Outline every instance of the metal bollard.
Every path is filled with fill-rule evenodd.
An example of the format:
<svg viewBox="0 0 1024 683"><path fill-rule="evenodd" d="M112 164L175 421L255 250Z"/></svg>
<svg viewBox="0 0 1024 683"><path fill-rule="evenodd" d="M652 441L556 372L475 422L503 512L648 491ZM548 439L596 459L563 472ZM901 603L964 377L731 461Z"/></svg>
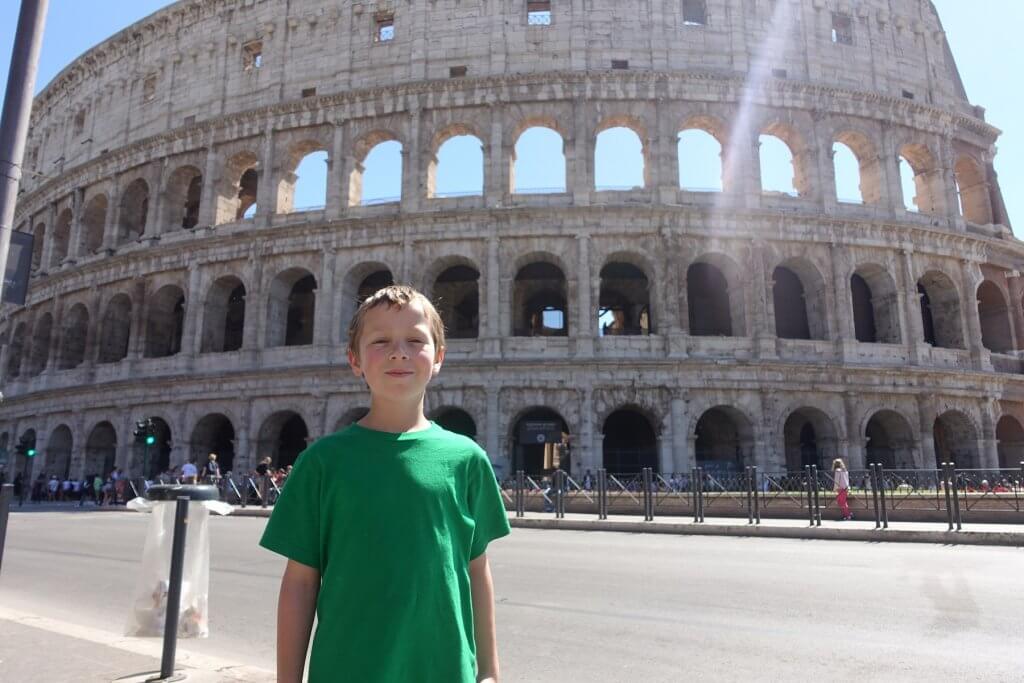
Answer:
<svg viewBox="0 0 1024 683"><path fill-rule="evenodd" d="M522 470L518 470L516 474L516 517L524 517L525 513L525 472Z"/></svg>
<svg viewBox="0 0 1024 683"><path fill-rule="evenodd" d="M941 465L941 483L944 493L945 503L947 515L948 531L952 531L954 527L953 514L951 486L951 480L952 476L951 469L951 464L943 462Z"/></svg>
<svg viewBox="0 0 1024 683"><path fill-rule="evenodd" d="M644 521L653 521L653 500L652 491L653 477L652 468L646 467L642 469L643 501Z"/></svg>
<svg viewBox="0 0 1024 683"><path fill-rule="evenodd" d="M8 522L10 505L13 498L13 484L2 484L0 487L0 568L2 568L2 562L4 551L5 541Z"/></svg>
<svg viewBox="0 0 1024 683"><path fill-rule="evenodd" d="M176 503L167 606L161 662L160 677L148 680L154 683L158 681L175 681L184 679L184 675L174 675L174 668L184 564L185 543L187 528L189 497L183 496L177 498Z"/></svg>
<svg viewBox="0 0 1024 683"><path fill-rule="evenodd" d="M962 520L957 478L956 476L955 463L950 463L952 475L953 494L954 516L957 531L962 531Z"/></svg>
<svg viewBox="0 0 1024 683"><path fill-rule="evenodd" d="M564 491L566 474L563 470L559 469L555 471L554 481L555 489L555 518L564 518L564 506L565 500Z"/></svg>
<svg viewBox="0 0 1024 683"><path fill-rule="evenodd" d="M812 488L811 477L811 470L809 464L804 467L805 473L805 486L806 500L809 522L809 526L814 526L815 522L814 517Z"/></svg>
<svg viewBox="0 0 1024 683"><path fill-rule="evenodd" d="M754 494L754 500L755 522L757 526L761 523L760 506L760 487L758 481L759 479L758 468L755 464L752 468L754 487L753 496Z"/></svg>
<svg viewBox="0 0 1024 683"><path fill-rule="evenodd" d="M873 462L868 464L869 472L869 480L872 491L873 507L876 526L875 528L877 529L881 528L881 519L878 492L878 483L876 479L876 466Z"/></svg>
<svg viewBox="0 0 1024 683"><path fill-rule="evenodd" d="M693 521L696 523L700 521L699 516L698 491L698 481L697 468L692 468L691 471L690 483L692 496L692 503L694 515Z"/></svg>
<svg viewBox="0 0 1024 683"><path fill-rule="evenodd" d="M886 490L884 474L884 466L880 463L876 463L878 486L881 509L882 524L884 529L888 529L888 517L886 497Z"/></svg>
<svg viewBox="0 0 1024 683"><path fill-rule="evenodd" d="M704 502L705 504L704 493L705 473L704 468L698 466L697 471L698 509L699 511L699 522L704 523L705 521Z"/></svg>
<svg viewBox="0 0 1024 683"><path fill-rule="evenodd" d="M603 468L599 468L597 472L597 486L598 508L598 516L599 520L603 520L607 519L607 470Z"/></svg>
<svg viewBox="0 0 1024 683"><path fill-rule="evenodd" d="M820 485L818 474L818 470L817 465L811 465L811 471L813 483L813 499L815 515L814 516L816 526L820 527L822 522L821 517L821 510L819 494Z"/></svg>
<svg viewBox="0 0 1024 683"><path fill-rule="evenodd" d="M753 494L752 471L752 466L745 466L746 499L748 516L748 524L753 524Z"/></svg>

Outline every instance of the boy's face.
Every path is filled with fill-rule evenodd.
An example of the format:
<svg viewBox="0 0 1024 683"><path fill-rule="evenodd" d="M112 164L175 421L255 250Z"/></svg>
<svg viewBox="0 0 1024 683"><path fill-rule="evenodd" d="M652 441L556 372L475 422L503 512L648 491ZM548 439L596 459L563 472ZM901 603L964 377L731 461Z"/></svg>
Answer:
<svg viewBox="0 0 1024 683"><path fill-rule="evenodd" d="M355 375L364 377L374 397L398 401L404 401L417 398L424 392L427 384L440 370L445 350L436 348L431 334L429 322L420 302L414 301L404 306L381 305L366 312L359 338L357 353L348 352L349 361Z"/></svg>

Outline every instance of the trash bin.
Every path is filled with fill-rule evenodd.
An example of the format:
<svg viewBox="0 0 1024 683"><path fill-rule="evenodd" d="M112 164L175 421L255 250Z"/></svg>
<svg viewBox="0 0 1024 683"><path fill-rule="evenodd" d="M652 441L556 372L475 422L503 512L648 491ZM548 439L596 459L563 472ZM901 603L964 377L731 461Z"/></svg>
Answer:
<svg viewBox="0 0 1024 683"><path fill-rule="evenodd" d="M133 606L125 631L126 636L145 637L159 637L164 635L170 583L170 572L177 500L182 497L189 498L177 636L183 638L204 638L208 636L209 561L210 557L208 522L210 511L222 515L230 514L233 507L220 501L217 487L209 485L154 485L147 490L144 498L135 498L128 502L127 509L152 513L143 550L140 576L134 594Z"/></svg>

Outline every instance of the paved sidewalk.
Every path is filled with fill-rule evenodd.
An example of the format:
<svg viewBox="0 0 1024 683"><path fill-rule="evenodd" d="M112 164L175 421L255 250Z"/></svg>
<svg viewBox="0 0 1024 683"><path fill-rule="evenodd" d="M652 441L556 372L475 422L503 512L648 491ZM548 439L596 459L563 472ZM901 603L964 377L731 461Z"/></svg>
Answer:
<svg viewBox="0 0 1024 683"><path fill-rule="evenodd" d="M116 634L62 621L45 618L0 607L0 679L7 681L62 681L139 683L159 673L162 643L160 639L127 638ZM176 670L186 675L185 680L195 683L272 683L276 678L271 672L188 651L186 639L178 642Z"/></svg>

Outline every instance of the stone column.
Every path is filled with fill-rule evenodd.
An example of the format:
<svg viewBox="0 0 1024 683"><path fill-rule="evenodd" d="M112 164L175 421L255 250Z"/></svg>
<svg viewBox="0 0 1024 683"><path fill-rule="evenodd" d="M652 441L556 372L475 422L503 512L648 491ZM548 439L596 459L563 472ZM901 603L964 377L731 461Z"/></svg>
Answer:
<svg viewBox="0 0 1024 683"><path fill-rule="evenodd" d="M1012 327L1015 334L1016 344L1015 350L1019 350L1024 349L1024 278L1019 275L1012 275L1006 278L1010 297L1009 306Z"/></svg>
<svg viewBox="0 0 1024 683"><path fill-rule="evenodd" d="M937 160L940 185L939 194L940 192L939 204L936 208L936 213L947 217L951 226L961 231L966 230L966 224L958 209L958 191L954 173L955 155L952 138L947 136L942 138L938 146L938 156Z"/></svg>
<svg viewBox="0 0 1024 683"><path fill-rule="evenodd" d="M75 189L72 195L72 207L73 215L66 258L63 260L62 264L75 264L80 257L84 255L80 248L82 223L82 219L84 210L84 199L85 189L80 187Z"/></svg>
<svg viewBox="0 0 1024 683"><path fill-rule="evenodd" d="M327 163L328 182L326 200L326 215L328 219L336 218L344 214L347 196L346 168L344 151L345 137L345 129L342 123L336 123L333 128L332 144L330 157Z"/></svg>
<svg viewBox="0 0 1024 683"><path fill-rule="evenodd" d="M594 411L592 389L587 385L579 390L580 400L580 420L581 420L579 437L574 444L574 461L580 463L574 468L576 476L580 476L587 469L594 471L603 465L593 447L594 434L593 415Z"/></svg>
<svg viewBox="0 0 1024 683"><path fill-rule="evenodd" d="M86 339L86 343L84 351L84 360L81 367L88 368L91 372L95 366L99 348L99 335L102 328L102 294L98 287L92 294L89 310L89 320Z"/></svg>
<svg viewBox="0 0 1024 683"><path fill-rule="evenodd" d="M46 214L46 225L45 238L42 248L40 263L37 273L42 277L51 270L52 256L53 252L56 227L56 203L52 202L47 205Z"/></svg>
<svg viewBox="0 0 1024 683"><path fill-rule="evenodd" d="M128 352L126 360L133 361L142 357L147 334L146 323L148 316L148 288L146 278L139 277L133 283L134 293L132 300L132 305Z"/></svg>
<svg viewBox="0 0 1024 683"><path fill-rule="evenodd" d="M273 124L268 123L264 133L258 171L257 206L255 219L258 226L263 227L269 225L270 217L276 212L277 194L276 182L278 173L275 164L274 133Z"/></svg>
<svg viewBox="0 0 1024 683"><path fill-rule="evenodd" d="M401 210L413 213L419 209L420 201L424 186L420 171L421 147L420 133L421 123L421 112L417 102L409 112L409 137L407 143L402 149L402 169Z"/></svg>
<svg viewBox="0 0 1024 683"><path fill-rule="evenodd" d="M921 363L921 358L927 355L926 344L924 340L923 324L921 310L921 302L917 286L917 279L913 263L913 252L909 249L900 249L900 258L901 274L903 282L903 291L901 297L903 316L901 333L908 352L908 357L911 365L917 365Z"/></svg>
<svg viewBox="0 0 1024 683"><path fill-rule="evenodd" d="M583 233L576 235L578 248L577 271L577 309L569 322L569 334L576 337L576 356L588 357L593 354L594 332L597 324L592 305L592 283L590 263L590 234Z"/></svg>
<svg viewBox="0 0 1024 683"><path fill-rule="evenodd" d="M188 270L188 281L184 317L181 353L182 357L192 359L200 350L202 330L200 328L201 318L200 313L203 305L202 280L198 262L194 260L189 263Z"/></svg>
<svg viewBox="0 0 1024 683"><path fill-rule="evenodd" d="M831 242L829 246L834 292L833 309L830 313L830 318L834 321L833 325L837 352L841 361L845 361L849 354L849 347L856 343L848 270L849 270L849 252L846 246Z"/></svg>
<svg viewBox="0 0 1024 683"><path fill-rule="evenodd" d="M216 184L219 180L218 176L219 166L217 153L211 141L207 149L206 161L203 176L203 185L201 193L201 199L197 221L197 227L211 227L216 224L217 194Z"/></svg>
<svg viewBox="0 0 1024 683"><path fill-rule="evenodd" d="M42 370L42 374L48 374L58 368L57 358L63 338L63 315L62 296L59 292L54 295L51 305L52 309L53 321L51 331L51 337L46 362Z"/></svg>
<svg viewBox="0 0 1024 683"><path fill-rule="evenodd" d="M265 338L263 334L265 313L263 285L262 279L263 263L261 258L253 251L248 259L249 286L246 292L246 303L245 318L243 324L243 339L242 348L249 356L250 362L254 362L263 346Z"/></svg>
<svg viewBox="0 0 1024 683"><path fill-rule="evenodd" d="M491 358L498 358L501 354L501 339L503 332L501 324L502 319L501 300L501 277L499 259L500 240L493 232L487 239L487 265L485 275L485 291L483 300L486 306L485 330L483 344L484 357Z"/></svg>
<svg viewBox="0 0 1024 683"><path fill-rule="evenodd" d="M491 125L490 130L490 137L486 145L484 180L485 205L489 208L496 208L506 203L510 188L509 170L512 159L511 155L512 149L506 148L503 139L503 133L502 108L498 105L492 102L489 107Z"/></svg>
<svg viewBox="0 0 1024 683"><path fill-rule="evenodd" d="M489 383L485 388L486 396L486 407L485 448L492 463L496 465L500 476L505 477L511 473L508 454L501 451L501 441L499 431L500 412L499 407L499 387Z"/></svg>
<svg viewBox="0 0 1024 683"><path fill-rule="evenodd" d="M317 290L314 331L314 344L329 347L335 343L334 324L334 317L335 307L333 297L335 290L334 282L336 263L336 249L332 246L326 246L322 251L322 259L320 279Z"/></svg>
<svg viewBox="0 0 1024 683"><path fill-rule="evenodd" d="M765 263L766 244L762 241L757 239L751 246L750 255L750 285L744 288L750 292L751 313L748 317L752 327L747 334L754 339L755 352L759 358L777 358L777 338L775 332L773 303L768 294L772 290ZM730 290L730 303L734 303L732 295ZM731 291L737 283L730 283Z"/></svg>
<svg viewBox="0 0 1024 683"><path fill-rule="evenodd" d="M693 453L689 450L690 442L688 431L689 416L688 411L688 391L683 388L672 388L671 407L672 442L673 456L672 463L674 473L688 473L695 465Z"/></svg>
<svg viewBox="0 0 1024 683"><path fill-rule="evenodd" d="M590 204L591 193L594 189L594 174L593 164L588 162L593 156L594 137L593 132L588 125L587 114L589 105L580 99L574 99L573 104L573 128L569 134L571 138L564 140L566 164L566 190L573 196L573 205L586 206Z"/></svg>
<svg viewBox="0 0 1024 683"><path fill-rule="evenodd" d="M107 255L112 254L118 242L118 235L120 228L121 198L120 185L120 176L115 176L113 182L104 229L103 239L100 251L106 253Z"/></svg>
<svg viewBox="0 0 1024 683"><path fill-rule="evenodd" d="M858 470L866 468L866 448L865 435L861 431L859 421L859 413L857 409L857 394L853 392L845 392L843 396L843 402L847 447L847 470Z"/></svg>
<svg viewBox="0 0 1024 683"><path fill-rule="evenodd" d="M234 471L239 474L246 474L254 468L256 461L250 445L251 441L250 434L250 424L251 402L246 402L239 409L239 422L236 427L234 444L235 452L233 465Z"/></svg>
<svg viewBox="0 0 1024 683"><path fill-rule="evenodd" d="M150 198L146 220L141 238L144 241L148 240L152 243L162 232L161 217L166 201L164 195L164 178L168 160L166 157L153 163L147 179L151 183Z"/></svg>
<svg viewBox="0 0 1024 683"><path fill-rule="evenodd" d="M931 468L937 466L934 438L934 424L937 417L937 411L934 396L927 394L918 394L916 398L918 409L919 427L920 433L919 446L920 454L916 461L917 465L924 468Z"/></svg>
<svg viewBox="0 0 1024 683"><path fill-rule="evenodd" d="M977 298L977 287L981 280L981 273L977 264L966 259L961 259L960 264L963 293L961 297L962 304L961 308L963 319L965 324L964 329L967 336L966 345L969 350L975 369L982 371L992 371L991 354L983 345Z"/></svg>
<svg viewBox="0 0 1024 683"><path fill-rule="evenodd" d="M891 124L885 123L881 129L882 134L879 158L880 181L882 185L882 198L883 204L888 210L890 214L899 215L905 213L905 204L903 195L899 164L900 157L899 152L895 145Z"/></svg>
<svg viewBox="0 0 1024 683"><path fill-rule="evenodd" d="M994 470L999 468L998 445L996 429L995 407L991 399L982 399L980 403L981 427L981 437L979 445L979 466L984 469L990 469Z"/></svg>

